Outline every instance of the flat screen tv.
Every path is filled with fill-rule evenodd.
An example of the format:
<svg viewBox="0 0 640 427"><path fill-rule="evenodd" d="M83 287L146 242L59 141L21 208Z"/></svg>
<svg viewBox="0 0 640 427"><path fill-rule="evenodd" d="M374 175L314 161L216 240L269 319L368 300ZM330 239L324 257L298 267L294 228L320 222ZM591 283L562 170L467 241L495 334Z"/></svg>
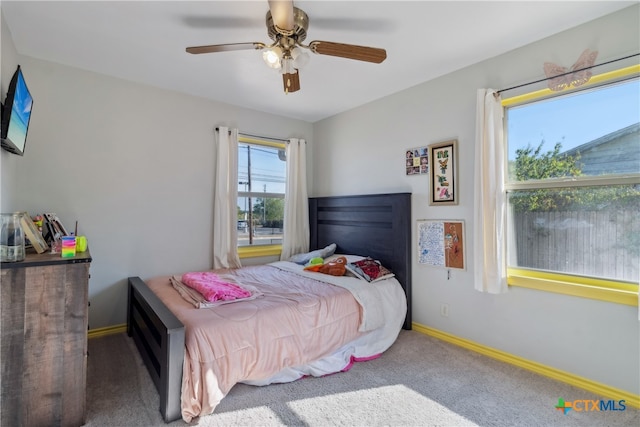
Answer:
<svg viewBox="0 0 640 427"><path fill-rule="evenodd" d="M33 99L29 90L25 82L21 68L19 65L11 80L2 110L1 129L1 144L2 148L15 154L23 155L24 153L33 104Z"/></svg>

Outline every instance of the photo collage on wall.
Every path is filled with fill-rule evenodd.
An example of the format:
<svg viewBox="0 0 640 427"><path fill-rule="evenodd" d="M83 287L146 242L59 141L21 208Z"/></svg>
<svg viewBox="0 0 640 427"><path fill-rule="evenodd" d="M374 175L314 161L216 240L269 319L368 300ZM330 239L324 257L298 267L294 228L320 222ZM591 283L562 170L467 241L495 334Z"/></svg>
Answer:
<svg viewBox="0 0 640 427"><path fill-rule="evenodd" d="M429 171L429 164L428 147L426 146L407 149L406 152L405 162L406 170L406 175L416 175L427 174Z"/></svg>

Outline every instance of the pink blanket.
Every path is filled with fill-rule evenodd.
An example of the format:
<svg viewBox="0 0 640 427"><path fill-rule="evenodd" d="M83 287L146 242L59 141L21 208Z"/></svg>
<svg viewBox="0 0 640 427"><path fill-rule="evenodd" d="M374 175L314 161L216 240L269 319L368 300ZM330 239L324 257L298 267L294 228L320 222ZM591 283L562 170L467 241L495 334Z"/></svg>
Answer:
<svg viewBox="0 0 640 427"><path fill-rule="evenodd" d="M183 274L182 281L184 284L197 291L209 302L224 301L247 298L251 297L251 293L236 284L224 281L216 274L212 272L191 272Z"/></svg>

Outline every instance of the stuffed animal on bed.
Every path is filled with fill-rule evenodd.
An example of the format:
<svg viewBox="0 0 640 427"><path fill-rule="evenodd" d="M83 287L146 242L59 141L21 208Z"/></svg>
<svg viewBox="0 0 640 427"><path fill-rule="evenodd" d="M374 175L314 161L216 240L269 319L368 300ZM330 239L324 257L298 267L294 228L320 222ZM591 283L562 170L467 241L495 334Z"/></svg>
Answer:
<svg viewBox="0 0 640 427"><path fill-rule="evenodd" d="M341 276L345 274L347 261L346 258L341 256L325 264L324 265L323 261L319 262L317 258L311 260L309 264L303 270L318 272L335 276Z"/></svg>

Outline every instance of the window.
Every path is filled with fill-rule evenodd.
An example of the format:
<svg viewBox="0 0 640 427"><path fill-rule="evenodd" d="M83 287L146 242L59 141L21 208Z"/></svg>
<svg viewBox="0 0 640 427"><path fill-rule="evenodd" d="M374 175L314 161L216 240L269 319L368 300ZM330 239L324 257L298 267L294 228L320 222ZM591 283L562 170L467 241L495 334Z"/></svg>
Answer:
<svg viewBox="0 0 640 427"><path fill-rule="evenodd" d="M238 232L238 244L240 255L255 256L270 255L280 253L283 235L284 204L286 171L285 152L285 145L282 143L239 136L238 155L238 204L237 208L238 216L237 228Z"/></svg>
<svg viewBox="0 0 640 427"><path fill-rule="evenodd" d="M638 280L640 276L640 85L637 67L633 67L635 75L614 82L610 81L568 93L540 91L541 96L529 96L527 103L517 103L515 98L505 100L505 132L507 143L506 183L508 210L508 281L510 285L523 286L629 304L637 305Z"/></svg>

